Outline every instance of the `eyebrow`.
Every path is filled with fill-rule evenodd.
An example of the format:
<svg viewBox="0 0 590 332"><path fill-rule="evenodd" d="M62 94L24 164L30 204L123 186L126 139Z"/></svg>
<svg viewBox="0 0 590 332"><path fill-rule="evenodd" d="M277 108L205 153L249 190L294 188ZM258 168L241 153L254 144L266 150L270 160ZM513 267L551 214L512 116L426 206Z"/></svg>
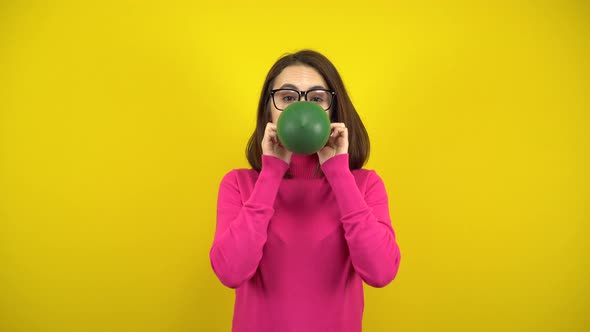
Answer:
<svg viewBox="0 0 590 332"><path fill-rule="evenodd" d="M288 84L284 84L279 88L282 89L293 89L298 90L298 89L295 85L286 83ZM323 86L317 85L308 89L308 90L319 89L327 89Z"/></svg>

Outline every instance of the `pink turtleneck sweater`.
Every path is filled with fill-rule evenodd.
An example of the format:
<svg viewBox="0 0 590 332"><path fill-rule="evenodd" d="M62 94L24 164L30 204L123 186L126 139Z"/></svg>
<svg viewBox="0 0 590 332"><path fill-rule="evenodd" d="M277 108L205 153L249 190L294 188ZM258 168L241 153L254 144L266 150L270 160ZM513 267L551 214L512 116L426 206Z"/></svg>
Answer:
<svg viewBox="0 0 590 332"><path fill-rule="evenodd" d="M316 154L306 156L293 154L290 165L272 156L262 156L262 168L259 174L256 170L236 169L227 173L221 182L218 199L216 232L210 254L213 270L223 284L236 290L233 324L233 332L314 332L318 331L361 332L364 303L362 282L375 287L383 287L393 280L398 270L400 253L390 221L387 195L383 182L375 172L365 169L349 171L348 154L337 155L321 165L321 172L317 172L318 160ZM283 177L289 169L292 177Z"/></svg>

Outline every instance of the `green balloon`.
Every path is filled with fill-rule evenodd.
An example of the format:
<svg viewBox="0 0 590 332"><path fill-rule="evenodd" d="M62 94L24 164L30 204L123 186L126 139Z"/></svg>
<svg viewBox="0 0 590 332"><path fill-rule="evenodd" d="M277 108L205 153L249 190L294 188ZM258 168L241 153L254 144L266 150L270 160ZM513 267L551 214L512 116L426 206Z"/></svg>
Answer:
<svg viewBox="0 0 590 332"><path fill-rule="evenodd" d="M282 145L288 150L294 153L305 155L315 153L324 147L329 138L330 132L330 120L326 111L320 106L312 102L305 101L301 101L288 105L281 113L277 122L277 131L278 137Z"/></svg>

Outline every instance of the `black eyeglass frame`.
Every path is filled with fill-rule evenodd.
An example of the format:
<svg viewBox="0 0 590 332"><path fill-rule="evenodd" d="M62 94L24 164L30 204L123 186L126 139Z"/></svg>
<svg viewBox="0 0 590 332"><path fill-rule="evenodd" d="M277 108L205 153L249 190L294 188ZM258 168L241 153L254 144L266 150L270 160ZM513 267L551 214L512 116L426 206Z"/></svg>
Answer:
<svg viewBox="0 0 590 332"><path fill-rule="evenodd" d="M293 89L286 88L282 88L280 89L274 89L270 91L270 96L276 109L280 111L284 110L284 108L282 109L277 107L274 97L275 93L279 91L291 91L297 93L299 97L297 101L301 101L302 96L306 102L307 101L307 95L309 92L318 91L324 91L330 94L331 96L330 104L328 106L324 111L328 111L333 105L334 100L336 93L335 91L325 89L315 88L317 89L312 89L305 91L301 91Z"/></svg>

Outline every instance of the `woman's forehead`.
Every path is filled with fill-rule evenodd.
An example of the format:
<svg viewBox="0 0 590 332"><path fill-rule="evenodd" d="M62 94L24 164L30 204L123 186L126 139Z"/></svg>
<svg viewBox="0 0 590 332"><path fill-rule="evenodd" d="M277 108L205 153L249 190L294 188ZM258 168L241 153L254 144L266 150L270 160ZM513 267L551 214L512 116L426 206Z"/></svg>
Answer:
<svg viewBox="0 0 590 332"><path fill-rule="evenodd" d="M318 87L327 88L327 85L324 79L318 71L311 67L300 65L296 65L292 66L288 66L276 77L273 89L285 87L290 88L294 87L300 90L305 90Z"/></svg>

